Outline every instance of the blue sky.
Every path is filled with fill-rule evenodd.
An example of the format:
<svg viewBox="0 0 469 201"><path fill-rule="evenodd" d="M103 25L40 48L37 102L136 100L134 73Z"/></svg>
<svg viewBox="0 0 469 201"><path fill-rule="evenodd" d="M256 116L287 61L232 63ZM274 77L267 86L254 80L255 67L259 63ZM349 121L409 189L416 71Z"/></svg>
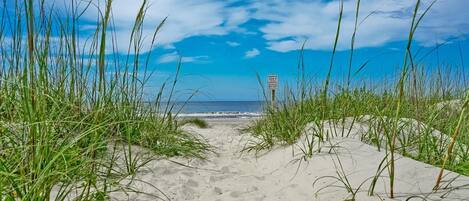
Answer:
<svg viewBox="0 0 469 201"><path fill-rule="evenodd" d="M291 83L295 79L300 46L305 40L305 59L307 75L316 82L320 83L325 77L331 55L339 11L339 1L319 0L149 0L150 4L148 10L143 33L150 36L154 28L165 17L169 17L157 38L158 45L153 54L150 68L156 71L150 82L150 86L158 86L161 82L174 74L178 58L182 59L182 75L178 93L182 96L198 88L201 92L195 100L257 100L262 98L259 85L256 79L256 72L264 78L269 74L278 74L282 84ZM353 69L358 68L365 60L370 60L368 66L353 79L356 84L364 80L378 81L387 78L392 78L402 63L404 50L415 2L411 0L362 0L359 16L359 23ZM437 50L423 58L421 62L427 64L428 68L434 68L438 60L442 64L461 65L461 57L467 61L469 54L469 42L466 37L469 32L469 11L469 0L438 0L422 22L415 36L414 53L419 52L416 57L421 57L439 44L446 44ZM348 63L348 58L355 17L355 0L344 0L344 15L332 79L339 81L344 80ZM119 42L118 51L126 52L132 24L142 0L114 0L112 12L116 38ZM97 12L95 8L90 8L82 17L80 21L83 38L94 28ZM69 1L55 0L46 0L57 4L59 8L66 9L69 5ZM431 1L423 0L421 12ZM95 1L98 7L103 7L103 1Z"/></svg>

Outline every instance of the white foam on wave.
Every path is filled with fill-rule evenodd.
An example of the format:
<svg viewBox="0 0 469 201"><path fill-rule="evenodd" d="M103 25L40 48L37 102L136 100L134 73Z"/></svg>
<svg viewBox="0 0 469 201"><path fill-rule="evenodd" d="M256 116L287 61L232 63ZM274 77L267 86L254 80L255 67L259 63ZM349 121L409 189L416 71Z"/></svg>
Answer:
<svg viewBox="0 0 469 201"><path fill-rule="evenodd" d="M177 115L178 117L183 118L251 118L260 117L264 114L261 113L249 112L209 112L205 113L181 113Z"/></svg>

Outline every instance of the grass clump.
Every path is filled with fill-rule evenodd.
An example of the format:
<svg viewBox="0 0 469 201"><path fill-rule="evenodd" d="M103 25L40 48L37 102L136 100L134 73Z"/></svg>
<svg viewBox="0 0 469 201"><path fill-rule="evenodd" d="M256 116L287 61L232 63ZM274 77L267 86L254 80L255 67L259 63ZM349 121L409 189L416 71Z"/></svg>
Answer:
<svg viewBox="0 0 469 201"><path fill-rule="evenodd" d="M303 59L303 48L300 52L300 61L298 67L298 84L296 89L286 87L283 99L275 108L266 108L264 117L256 122L248 130L259 140L248 149L257 151L270 148L275 145L292 145L302 138L304 158L311 157L315 151L321 152L321 144L327 143L331 137L348 137L354 125L365 125L369 128L358 137L363 141L377 146L379 150L386 151L386 157L378 168L379 175L387 169L390 180L390 198L394 197L394 153L399 153L405 156L467 175L467 168L469 140L469 124L464 120L469 117L469 113L464 108L467 103L465 97L469 90L464 80L466 75L449 71L444 75L442 66L436 66L436 70L429 70L429 67L417 62L412 46L413 38L419 24L435 2L433 0L427 7L422 9L421 1L417 0L410 28L403 64L395 81L383 80L380 85L374 86L367 83L359 83L352 85L352 66L355 35L358 31L355 27L351 43L350 63L347 76L342 83L334 83L330 80L341 24L343 4L340 4L338 25L330 64L323 86L314 86L310 80L305 79ZM356 8L357 18L361 1L357 1ZM315 129L311 132L305 134L305 130L311 126ZM365 68L368 62L359 66L357 72ZM384 87L382 83L391 83Z"/></svg>
<svg viewBox="0 0 469 201"><path fill-rule="evenodd" d="M179 123L181 126L186 125L194 125L200 128L208 128L209 126L207 122L207 121L204 120L199 118L187 118L189 119L184 119L179 122Z"/></svg>
<svg viewBox="0 0 469 201"><path fill-rule="evenodd" d="M162 99L171 99L175 87L176 81L169 87L169 98L164 96L168 91L165 83L150 102L144 91L151 74L148 69L149 65L148 61L155 43L155 36L163 24L164 20L156 27L150 40L142 34L145 12L148 6L145 0L136 15L127 54L118 53L115 49L117 42L113 36L112 1L106 1L100 13L94 32L87 39L83 39L79 26L80 15L84 12L77 1L72 1L66 15L58 15L53 6L43 1L28 0L22 1L3 1L2 19L0 27L0 121L0 200L107 200L112 191L137 191L128 184L139 169L157 156L168 157L174 156L201 157L208 148L204 142L181 129L170 109L160 110ZM142 50L143 43L150 44L150 50ZM84 9L96 6L92 2L88 2Z"/></svg>

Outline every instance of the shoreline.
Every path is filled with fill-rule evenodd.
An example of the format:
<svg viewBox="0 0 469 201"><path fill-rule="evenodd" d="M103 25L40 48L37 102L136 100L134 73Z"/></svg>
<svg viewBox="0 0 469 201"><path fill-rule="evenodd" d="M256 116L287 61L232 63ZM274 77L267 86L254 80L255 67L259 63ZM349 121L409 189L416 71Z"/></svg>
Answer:
<svg viewBox="0 0 469 201"><path fill-rule="evenodd" d="M209 119L235 119L233 120L240 119L254 119L261 118L264 114L261 112L197 112L193 113L181 113L177 114L177 118L185 119L188 118L199 118L208 120Z"/></svg>

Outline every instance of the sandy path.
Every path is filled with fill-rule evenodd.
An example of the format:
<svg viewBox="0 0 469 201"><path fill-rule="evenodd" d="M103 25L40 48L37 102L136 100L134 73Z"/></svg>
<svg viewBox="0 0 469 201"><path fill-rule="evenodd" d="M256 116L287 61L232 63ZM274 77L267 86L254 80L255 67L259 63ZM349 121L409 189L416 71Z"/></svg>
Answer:
<svg viewBox="0 0 469 201"><path fill-rule="evenodd" d="M209 154L208 160L197 160L173 159L188 166L182 166L169 161L154 161L147 165L144 171L137 175L137 179L147 182L157 187L162 191L172 200L227 201L231 200L262 201L279 201L328 200L342 200L350 198L350 194L343 188L327 188L317 193L320 188L329 185L344 186L332 179L321 180L313 187L313 182L318 178L324 176L336 176L336 171L333 160L337 161L334 155L326 153L329 149L325 147L323 153L319 153L309 160L300 164L292 162L301 155L293 156L295 151L291 147L277 148L261 156L256 157L251 153L240 153L248 141L249 136L241 133L239 129L245 127L249 121L243 120L210 120L210 128L204 129L193 127L186 127L189 131L200 134L214 147L216 154ZM355 188L365 182L357 196L357 200L389 200L386 173L379 180L376 188L377 196L367 196L367 191L370 184L369 178L374 175L378 165L385 155L374 148L354 139L338 139L333 142L337 143L340 160L351 184ZM413 195L427 196L427 200L443 200L439 197L442 193L430 195L438 169L432 166L406 158L400 158L397 162L396 200L404 200ZM446 196L445 200L469 200L469 188L462 185L469 184L469 178L460 176L449 187L460 187ZM113 197L123 200L156 200L152 196L141 194L134 194L124 195L117 192ZM157 191L146 184L137 182L136 187L140 190L151 194L158 195ZM452 173L446 178L452 178L458 175Z"/></svg>

